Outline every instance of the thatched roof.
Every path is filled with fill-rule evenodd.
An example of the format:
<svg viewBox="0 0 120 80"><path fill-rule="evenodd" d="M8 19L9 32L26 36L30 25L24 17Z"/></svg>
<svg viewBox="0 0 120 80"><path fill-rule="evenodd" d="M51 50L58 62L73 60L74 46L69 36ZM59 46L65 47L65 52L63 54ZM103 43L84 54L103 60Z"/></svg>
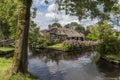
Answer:
<svg viewBox="0 0 120 80"><path fill-rule="evenodd" d="M84 34L83 33L79 33L76 31L72 29L64 28L53 28L49 30L49 34L50 33L58 35L66 35L68 37L84 37Z"/></svg>
<svg viewBox="0 0 120 80"><path fill-rule="evenodd" d="M45 30L40 30L39 33L40 35L44 35L44 34L49 32L49 30L47 29L43 29Z"/></svg>

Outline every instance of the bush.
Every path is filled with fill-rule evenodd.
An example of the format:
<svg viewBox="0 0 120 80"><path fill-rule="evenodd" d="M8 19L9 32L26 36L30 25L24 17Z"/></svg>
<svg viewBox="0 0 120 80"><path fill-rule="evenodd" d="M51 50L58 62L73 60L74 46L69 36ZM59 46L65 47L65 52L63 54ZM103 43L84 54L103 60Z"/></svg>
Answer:
<svg viewBox="0 0 120 80"><path fill-rule="evenodd" d="M110 35L111 36L107 36L103 38L101 43L98 47L98 51L103 55L112 54L120 54L120 47L119 43L120 45L120 40L118 36Z"/></svg>
<svg viewBox="0 0 120 80"><path fill-rule="evenodd" d="M59 43L60 43L60 39L55 39L53 42L54 44Z"/></svg>
<svg viewBox="0 0 120 80"><path fill-rule="evenodd" d="M77 49L77 48L89 46L94 45L90 43L95 43L92 41L87 41L75 40L67 40L63 42L65 48L67 48L69 50Z"/></svg>
<svg viewBox="0 0 120 80"><path fill-rule="evenodd" d="M75 40L67 40L63 42L64 47L68 49L68 50L72 50L78 47L77 45L77 41Z"/></svg>
<svg viewBox="0 0 120 80"><path fill-rule="evenodd" d="M32 36L30 40L29 38L29 45L35 48L44 48L50 45L51 45L51 41L49 39L49 35L47 34L42 35L44 36L37 36L36 38L32 38Z"/></svg>
<svg viewBox="0 0 120 80"><path fill-rule="evenodd" d="M35 45L39 48L44 48L50 45L51 41L50 43L50 40L47 40L43 38L39 38L37 42L37 45Z"/></svg>
<svg viewBox="0 0 120 80"><path fill-rule="evenodd" d="M87 40L96 41L98 40L98 38L92 34L88 34L86 37Z"/></svg>

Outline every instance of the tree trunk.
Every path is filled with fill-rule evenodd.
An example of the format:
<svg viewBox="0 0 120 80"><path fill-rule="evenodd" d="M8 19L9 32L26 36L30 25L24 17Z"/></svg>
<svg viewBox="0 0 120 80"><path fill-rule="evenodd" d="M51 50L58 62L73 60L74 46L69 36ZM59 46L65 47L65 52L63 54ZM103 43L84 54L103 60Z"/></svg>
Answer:
<svg viewBox="0 0 120 80"><path fill-rule="evenodd" d="M16 73L20 73L25 74L27 72L28 68L28 57L27 53L28 39L29 26L30 18L30 9L32 0L18 0L18 9L19 7L18 12L18 22L16 35L15 50L13 59L12 72L16 74Z"/></svg>

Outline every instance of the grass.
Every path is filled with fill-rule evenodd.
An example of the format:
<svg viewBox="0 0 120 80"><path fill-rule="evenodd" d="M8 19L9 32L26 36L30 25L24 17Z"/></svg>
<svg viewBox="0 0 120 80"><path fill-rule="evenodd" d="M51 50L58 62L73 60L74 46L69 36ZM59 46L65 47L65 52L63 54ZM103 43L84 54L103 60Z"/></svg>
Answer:
<svg viewBox="0 0 120 80"><path fill-rule="evenodd" d="M105 58L109 60L119 61L120 63L120 54L108 54L110 55L105 55Z"/></svg>
<svg viewBox="0 0 120 80"><path fill-rule="evenodd" d="M3 52L13 51L14 49L15 48L7 47L0 47L0 51Z"/></svg>
<svg viewBox="0 0 120 80"><path fill-rule="evenodd" d="M0 76L0 80L38 80L34 77L30 75L32 74L27 73L29 74L24 75L17 73L19 74L13 75L9 74L9 75Z"/></svg>
<svg viewBox="0 0 120 80"><path fill-rule="evenodd" d="M5 70L9 69L12 63L12 59L0 58L0 72L1 72Z"/></svg>
<svg viewBox="0 0 120 80"><path fill-rule="evenodd" d="M25 75L23 75L19 73L15 75L12 75L10 72L8 75L7 70L9 70L12 64L12 59L0 58L0 80L38 80L34 77L29 73L28 73Z"/></svg>
<svg viewBox="0 0 120 80"><path fill-rule="evenodd" d="M63 44L61 43L60 43L47 47L50 48L51 48L59 50L65 50L65 48Z"/></svg>

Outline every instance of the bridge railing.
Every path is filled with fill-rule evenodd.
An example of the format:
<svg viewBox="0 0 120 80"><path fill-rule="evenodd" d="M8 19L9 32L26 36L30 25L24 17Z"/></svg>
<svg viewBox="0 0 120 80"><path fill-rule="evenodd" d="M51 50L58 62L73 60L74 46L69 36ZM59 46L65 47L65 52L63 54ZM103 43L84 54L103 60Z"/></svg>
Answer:
<svg viewBox="0 0 120 80"><path fill-rule="evenodd" d="M14 39L8 39L6 40L0 40L0 46L2 46L6 47L14 45Z"/></svg>

